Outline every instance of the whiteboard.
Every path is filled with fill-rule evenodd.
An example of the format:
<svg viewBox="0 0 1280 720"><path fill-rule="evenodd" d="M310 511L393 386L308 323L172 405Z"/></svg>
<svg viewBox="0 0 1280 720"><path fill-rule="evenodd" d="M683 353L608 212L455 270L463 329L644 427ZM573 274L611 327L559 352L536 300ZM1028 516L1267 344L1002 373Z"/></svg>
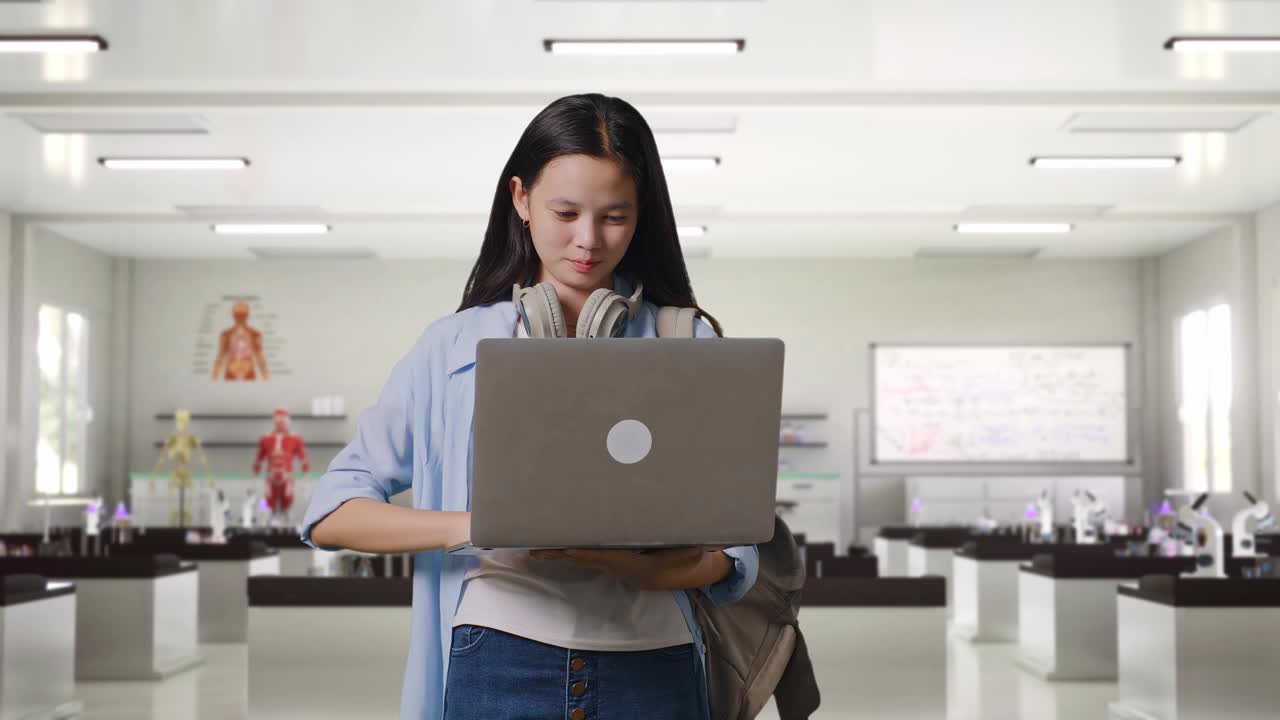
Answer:
<svg viewBox="0 0 1280 720"><path fill-rule="evenodd" d="M1046 346L968 347L872 345L873 429L872 462L1130 462L1127 388L1128 346Z"/></svg>

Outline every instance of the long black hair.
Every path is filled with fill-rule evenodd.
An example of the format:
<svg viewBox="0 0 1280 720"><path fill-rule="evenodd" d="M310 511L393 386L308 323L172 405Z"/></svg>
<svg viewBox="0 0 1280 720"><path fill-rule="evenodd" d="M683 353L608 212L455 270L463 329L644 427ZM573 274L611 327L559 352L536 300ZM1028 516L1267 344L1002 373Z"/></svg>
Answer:
<svg viewBox="0 0 1280 720"><path fill-rule="evenodd" d="M512 284L526 282L539 266L531 236L514 208L509 179L519 177L527 190L533 188L546 165L559 156L582 155L616 161L631 175L637 189L639 207L635 235L615 271L643 284L645 299L659 306L695 307L721 336L720 323L697 306L679 242L671 201L652 130L639 112L626 101L598 94L583 94L559 98L540 112L523 132L499 178L482 247L465 286L460 310L510 299Z"/></svg>

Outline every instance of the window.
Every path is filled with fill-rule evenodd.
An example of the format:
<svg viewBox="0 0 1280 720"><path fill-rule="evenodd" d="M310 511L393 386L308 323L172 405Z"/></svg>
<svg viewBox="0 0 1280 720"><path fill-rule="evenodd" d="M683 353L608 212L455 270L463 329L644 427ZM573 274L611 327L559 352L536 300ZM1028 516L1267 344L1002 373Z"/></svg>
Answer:
<svg viewBox="0 0 1280 720"><path fill-rule="evenodd" d="M1224 303L1210 308L1189 313L1182 318L1179 327L1179 347L1180 397L1179 418L1182 430L1182 452L1183 484L1186 489L1198 492L1230 492L1232 488L1231 406L1233 392L1230 307Z"/></svg>
<svg viewBox="0 0 1280 720"><path fill-rule="evenodd" d="M88 322L83 315L47 305L39 307L38 322L37 354L39 375L39 411L36 456L36 491L42 494L75 494L84 489L87 425L92 418L87 399Z"/></svg>

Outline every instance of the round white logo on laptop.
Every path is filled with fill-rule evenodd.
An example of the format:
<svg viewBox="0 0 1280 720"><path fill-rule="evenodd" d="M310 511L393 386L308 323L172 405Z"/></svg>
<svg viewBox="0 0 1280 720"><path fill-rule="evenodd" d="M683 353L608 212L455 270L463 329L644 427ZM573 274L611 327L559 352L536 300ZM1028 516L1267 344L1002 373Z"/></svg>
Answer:
<svg viewBox="0 0 1280 720"><path fill-rule="evenodd" d="M629 419L618 422L612 427L607 436L607 448L611 457L622 464L633 464L645 458L649 453L652 447L652 435L647 426L640 421Z"/></svg>

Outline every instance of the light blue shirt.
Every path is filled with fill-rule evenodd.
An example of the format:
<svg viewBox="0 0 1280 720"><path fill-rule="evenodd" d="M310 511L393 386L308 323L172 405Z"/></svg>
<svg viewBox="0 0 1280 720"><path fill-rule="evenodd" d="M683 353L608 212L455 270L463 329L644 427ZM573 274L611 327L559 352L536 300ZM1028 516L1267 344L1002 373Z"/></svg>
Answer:
<svg viewBox="0 0 1280 720"><path fill-rule="evenodd" d="M355 439L337 455L316 487L303 520L302 540L316 548L310 537L312 527L349 499L364 497L385 502L393 495L412 488L414 508L450 511L469 510L476 345L482 338L510 338L514 335L517 312L511 301L466 309L432 323L393 370L376 404L361 415ZM401 720L440 720L443 715L444 683L447 674L453 617L460 601L465 573L475 559L434 551L415 553L410 643L401 701ZM758 551L753 545L726 549L735 566L726 579L700 590L717 606L735 603L754 585L758 569ZM656 307L647 301L625 330L626 337L656 337ZM673 591L701 656L704 648L701 630L684 591ZM715 331L700 319L694 328L696 337L713 337ZM625 279L617 274L614 289L625 296L633 291Z"/></svg>

